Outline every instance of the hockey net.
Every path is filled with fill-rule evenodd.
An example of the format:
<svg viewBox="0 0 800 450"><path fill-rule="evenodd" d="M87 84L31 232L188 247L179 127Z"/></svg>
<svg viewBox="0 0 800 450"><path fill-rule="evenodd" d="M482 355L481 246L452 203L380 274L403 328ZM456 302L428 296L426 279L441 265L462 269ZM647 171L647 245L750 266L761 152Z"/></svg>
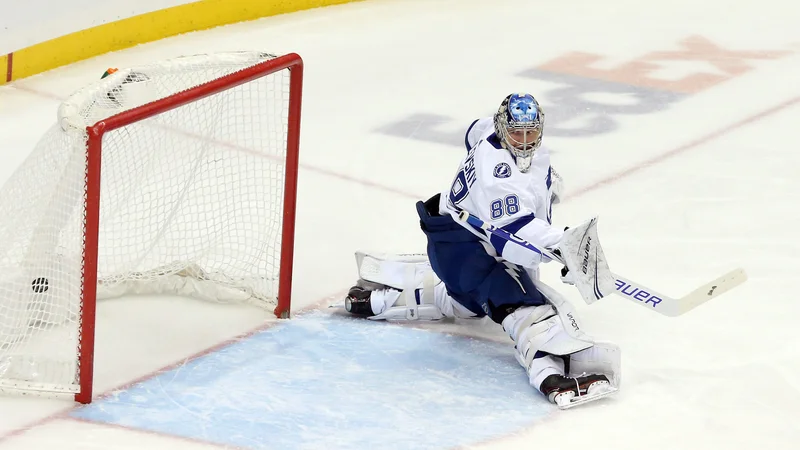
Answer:
<svg viewBox="0 0 800 450"><path fill-rule="evenodd" d="M289 315L302 67L299 55L276 56L253 51L185 57L116 72L73 94L58 109L58 123L45 134L37 146L0 192L0 390L74 393L77 401L91 402L96 299L133 294L173 294L220 302L250 303L273 309L280 318Z"/></svg>

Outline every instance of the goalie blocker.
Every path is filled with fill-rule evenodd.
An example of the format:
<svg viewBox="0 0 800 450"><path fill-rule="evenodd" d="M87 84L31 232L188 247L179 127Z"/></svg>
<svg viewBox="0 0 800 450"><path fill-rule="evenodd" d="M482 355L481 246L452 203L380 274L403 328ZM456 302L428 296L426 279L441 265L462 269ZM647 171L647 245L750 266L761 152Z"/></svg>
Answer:
<svg viewBox="0 0 800 450"><path fill-rule="evenodd" d="M559 244L558 253L561 257L571 277L571 281L575 286L586 303L590 304L614 291L615 287L615 279L610 270L597 233L597 218L593 218L580 226L566 230Z"/></svg>

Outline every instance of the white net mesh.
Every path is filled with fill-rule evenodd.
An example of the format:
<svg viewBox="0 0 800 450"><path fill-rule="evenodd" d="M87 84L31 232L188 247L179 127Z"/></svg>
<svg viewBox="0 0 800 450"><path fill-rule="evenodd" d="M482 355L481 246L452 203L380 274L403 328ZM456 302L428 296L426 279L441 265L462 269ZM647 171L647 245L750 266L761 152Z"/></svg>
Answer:
<svg viewBox="0 0 800 450"><path fill-rule="evenodd" d="M170 293L224 302L251 302L267 307L274 305L278 287L290 77L286 69L105 134L103 141L98 258L98 298L137 293ZM116 73L74 94L59 108L59 125L53 126L0 192L0 324L0 389L48 390L76 393L78 383L87 157L87 126L122 112L268 60L273 56L259 53L233 53L187 57Z"/></svg>

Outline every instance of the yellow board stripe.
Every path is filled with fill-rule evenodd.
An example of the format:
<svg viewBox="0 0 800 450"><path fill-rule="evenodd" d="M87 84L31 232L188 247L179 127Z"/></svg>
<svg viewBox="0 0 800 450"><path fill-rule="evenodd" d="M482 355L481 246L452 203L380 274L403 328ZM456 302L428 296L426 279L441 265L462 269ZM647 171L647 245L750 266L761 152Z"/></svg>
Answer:
<svg viewBox="0 0 800 450"><path fill-rule="evenodd" d="M196 2L139 15L69 34L13 52L13 60L10 54L0 57L0 85L65 65L106 53L184 33L301 10L351 2L356 0L201 0Z"/></svg>
<svg viewBox="0 0 800 450"><path fill-rule="evenodd" d="M12 79L12 60L13 54L11 53L9 54L0 56L0 69L2 76L0 76L0 85L4 84L4 80L9 83Z"/></svg>

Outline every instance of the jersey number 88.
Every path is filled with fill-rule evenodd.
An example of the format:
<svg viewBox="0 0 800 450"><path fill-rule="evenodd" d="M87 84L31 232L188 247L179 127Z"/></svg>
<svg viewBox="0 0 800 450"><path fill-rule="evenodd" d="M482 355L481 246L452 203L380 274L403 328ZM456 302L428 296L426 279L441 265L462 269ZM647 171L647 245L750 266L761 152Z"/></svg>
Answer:
<svg viewBox="0 0 800 450"><path fill-rule="evenodd" d="M501 199L496 199L492 201L490 205L491 213L491 218L495 220L507 215L511 216L519 212L519 202L518 197L514 194L510 194Z"/></svg>

